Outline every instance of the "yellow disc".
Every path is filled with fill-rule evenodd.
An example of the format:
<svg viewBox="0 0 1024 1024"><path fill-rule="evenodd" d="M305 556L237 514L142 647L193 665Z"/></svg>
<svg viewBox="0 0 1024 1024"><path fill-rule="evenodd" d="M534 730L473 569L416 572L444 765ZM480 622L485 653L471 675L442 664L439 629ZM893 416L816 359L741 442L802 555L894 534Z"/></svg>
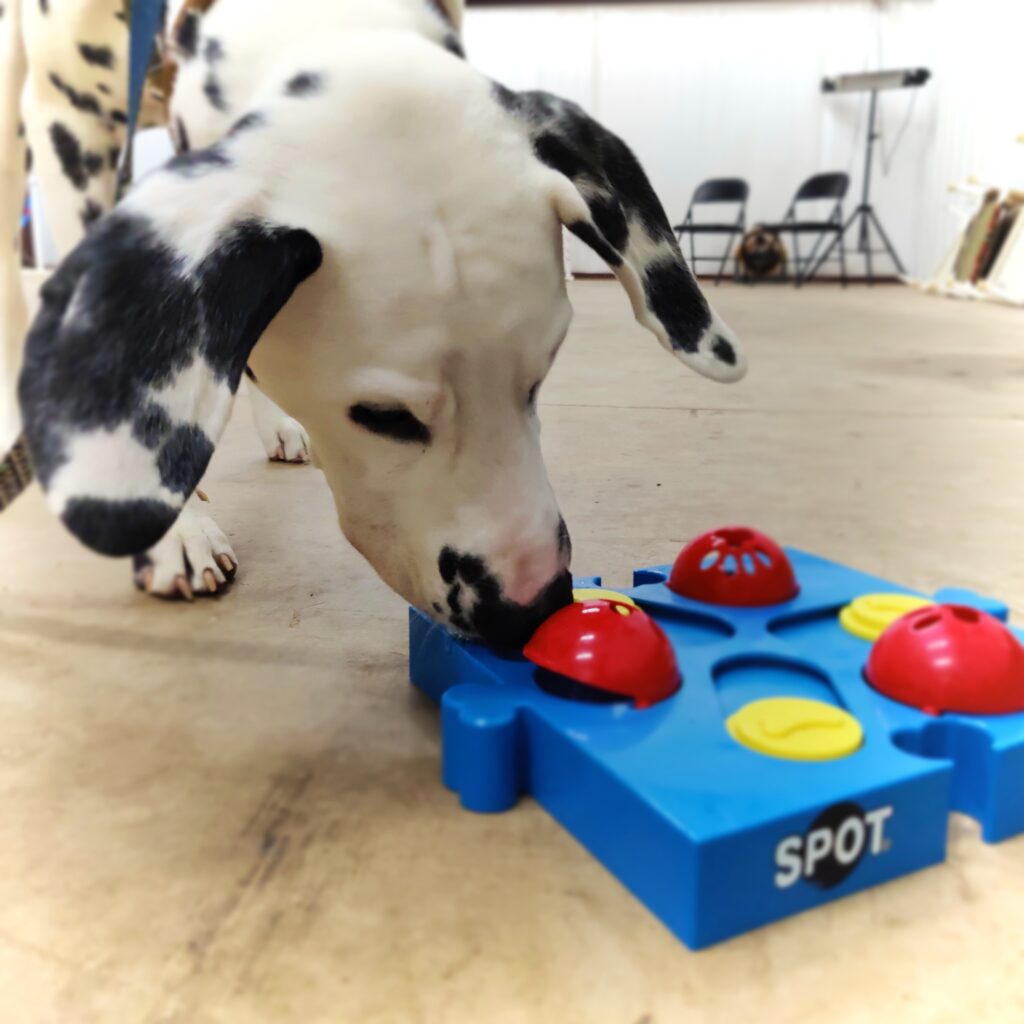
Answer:
<svg viewBox="0 0 1024 1024"><path fill-rule="evenodd" d="M856 599L840 611L839 618L841 624L850 634L873 643L890 624L909 612L934 604L934 602L914 595L895 593L866 594Z"/></svg>
<svg viewBox="0 0 1024 1024"><path fill-rule="evenodd" d="M574 602L581 603L592 600L606 600L637 607L636 602L631 598L613 590L598 588L578 588L573 590Z"/></svg>
<svg viewBox="0 0 1024 1024"><path fill-rule="evenodd" d="M848 756L859 749L863 741L863 730L856 718L840 708L815 700L791 697L773 697L752 702L730 716L726 723L729 733L738 743L756 752L779 758L804 761L826 761Z"/></svg>

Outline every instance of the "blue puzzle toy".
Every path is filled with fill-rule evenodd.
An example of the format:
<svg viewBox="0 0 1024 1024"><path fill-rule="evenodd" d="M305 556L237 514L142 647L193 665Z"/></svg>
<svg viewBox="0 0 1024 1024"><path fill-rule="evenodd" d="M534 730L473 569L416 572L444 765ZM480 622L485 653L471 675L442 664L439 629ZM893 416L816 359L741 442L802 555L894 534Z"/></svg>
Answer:
<svg viewBox="0 0 1024 1024"><path fill-rule="evenodd" d="M669 588L670 565L637 570L626 596L653 618L670 640L683 681L674 695L642 709L626 698L593 703L554 694L531 662L461 641L414 610L410 616L410 670L413 683L442 706L443 780L473 812L504 812L529 793L691 948L698 949L944 860L949 812L962 811L978 819L987 842L1024 832L1024 712L999 715L931 714L888 698L864 680L872 647L871 613L920 605L906 589L797 550L786 549L799 594L772 606L728 607L681 596ZM977 609L1005 622L1007 607L965 591L946 590L932 600ZM741 575L755 570L738 564L730 572Z"/></svg>

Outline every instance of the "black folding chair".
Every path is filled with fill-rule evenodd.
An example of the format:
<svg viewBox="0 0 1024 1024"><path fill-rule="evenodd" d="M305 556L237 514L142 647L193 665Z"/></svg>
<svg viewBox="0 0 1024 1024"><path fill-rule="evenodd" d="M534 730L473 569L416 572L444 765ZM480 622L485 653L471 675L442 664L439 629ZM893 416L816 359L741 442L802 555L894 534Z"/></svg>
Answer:
<svg viewBox="0 0 1024 1024"><path fill-rule="evenodd" d="M721 281L730 255L733 251L733 238L737 236L742 238L746 224L746 206L749 195L749 184L740 178L722 178L706 180L695 189L684 221L673 228L681 243L683 234L688 234L690 239L690 262L695 274L698 261L719 263L719 267L715 278L716 284ZM723 222L700 222L695 219L694 213L697 206L724 203L739 204L737 219L731 223ZM698 256L695 251L695 235L728 235L725 251L721 256Z"/></svg>
<svg viewBox="0 0 1024 1024"><path fill-rule="evenodd" d="M805 181L798 189L782 221L774 224L764 225L766 229L781 235L789 234L792 238L794 278L797 287L811 280L837 247L840 266L842 286L846 286L848 280L843 232L844 222L842 205L849 187L849 176L843 172L829 172L815 175ZM832 200L832 205L825 219L800 219L798 204ZM809 256L801 257L798 237L809 234L817 235ZM830 238L829 244L819 257L821 246L826 238Z"/></svg>

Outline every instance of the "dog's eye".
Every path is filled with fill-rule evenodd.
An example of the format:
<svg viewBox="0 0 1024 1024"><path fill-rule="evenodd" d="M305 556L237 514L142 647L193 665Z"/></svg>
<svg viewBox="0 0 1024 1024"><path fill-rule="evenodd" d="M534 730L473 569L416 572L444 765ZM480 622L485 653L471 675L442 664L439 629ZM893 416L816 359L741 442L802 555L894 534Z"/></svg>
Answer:
<svg viewBox="0 0 1024 1024"><path fill-rule="evenodd" d="M352 422L375 434L405 443L429 444L431 438L430 429L406 408L401 406L383 406L366 403L358 403L349 408L349 417Z"/></svg>
<svg viewBox="0 0 1024 1024"><path fill-rule="evenodd" d="M530 409L535 408L541 384L538 380L529 390L528 395L527 404Z"/></svg>

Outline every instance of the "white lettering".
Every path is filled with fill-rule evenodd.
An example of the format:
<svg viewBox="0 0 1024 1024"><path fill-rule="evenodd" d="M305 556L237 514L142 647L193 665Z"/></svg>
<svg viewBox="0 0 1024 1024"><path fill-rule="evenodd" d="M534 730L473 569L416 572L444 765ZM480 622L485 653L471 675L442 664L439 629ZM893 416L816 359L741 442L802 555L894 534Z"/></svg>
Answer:
<svg viewBox="0 0 1024 1024"><path fill-rule="evenodd" d="M838 862L844 865L853 863L861 855L864 845L866 832L864 822L858 817L850 817L838 829L835 839L835 855Z"/></svg>
<svg viewBox="0 0 1024 1024"><path fill-rule="evenodd" d="M801 836L795 835L783 840L776 849L776 864L779 869L775 875L775 885L779 888L787 888L791 886L800 878L802 869L802 859L801 855L803 842Z"/></svg>
<svg viewBox="0 0 1024 1024"><path fill-rule="evenodd" d="M885 822L894 814L893 806L885 806L865 814L865 819L870 830L871 838L870 850L873 855L877 855L887 849L884 831Z"/></svg>

